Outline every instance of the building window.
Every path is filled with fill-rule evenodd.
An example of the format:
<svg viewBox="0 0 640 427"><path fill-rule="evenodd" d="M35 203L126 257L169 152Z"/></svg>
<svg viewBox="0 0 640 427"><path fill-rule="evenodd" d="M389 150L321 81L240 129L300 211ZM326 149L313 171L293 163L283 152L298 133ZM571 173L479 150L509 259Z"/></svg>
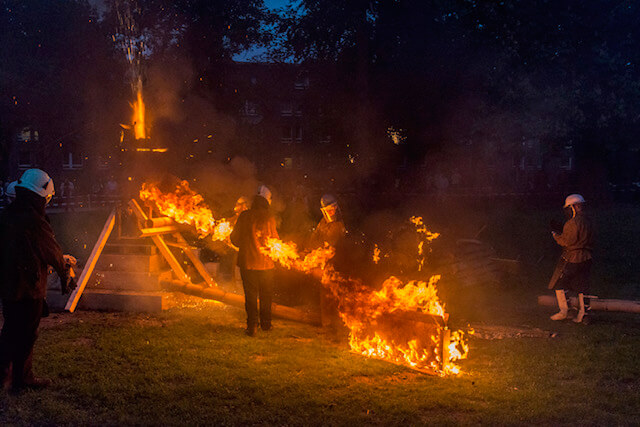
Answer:
<svg viewBox="0 0 640 427"><path fill-rule="evenodd" d="M293 132L293 128L290 126L283 126L282 129L281 142L284 143L290 143L292 142Z"/></svg>
<svg viewBox="0 0 640 427"><path fill-rule="evenodd" d="M17 134L17 138L19 142L29 143L36 142L39 140L39 135L38 131L34 131L29 127L25 127Z"/></svg>
<svg viewBox="0 0 640 427"><path fill-rule="evenodd" d="M285 102L287 103L283 103L281 107L281 116L285 117L289 117L293 115L293 107L291 102Z"/></svg>
<svg viewBox="0 0 640 427"><path fill-rule="evenodd" d="M319 140L320 143L323 144L329 144L331 141L331 135L326 134L322 136L321 136Z"/></svg>
<svg viewBox="0 0 640 427"><path fill-rule="evenodd" d="M286 169L292 169L293 163L293 158L291 157L285 157L281 163L281 166Z"/></svg>
<svg viewBox="0 0 640 427"><path fill-rule="evenodd" d="M257 110L258 110L257 105L256 103L249 101L245 101L243 107L242 111L243 115L248 116L256 116L258 115Z"/></svg>
<svg viewBox="0 0 640 427"><path fill-rule="evenodd" d="M294 132L295 138L295 142L297 143L301 143L302 141L302 134L303 136L302 130L302 126L297 126L294 128L295 134Z"/></svg>
<svg viewBox="0 0 640 427"><path fill-rule="evenodd" d="M83 157L80 155L72 155L74 153L68 152L63 160L63 170L77 170L82 169L83 165Z"/></svg>
<svg viewBox="0 0 640 427"><path fill-rule="evenodd" d="M303 72L298 75L296 79L294 84L294 88L297 90L305 90L309 88L309 77L307 73Z"/></svg>
<svg viewBox="0 0 640 427"><path fill-rule="evenodd" d="M295 108L295 116L298 117L302 117L302 106L299 104L297 104Z"/></svg>
<svg viewBox="0 0 640 427"><path fill-rule="evenodd" d="M21 169L27 169L33 166L33 162L32 153L30 150L20 150L18 154L18 167Z"/></svg>

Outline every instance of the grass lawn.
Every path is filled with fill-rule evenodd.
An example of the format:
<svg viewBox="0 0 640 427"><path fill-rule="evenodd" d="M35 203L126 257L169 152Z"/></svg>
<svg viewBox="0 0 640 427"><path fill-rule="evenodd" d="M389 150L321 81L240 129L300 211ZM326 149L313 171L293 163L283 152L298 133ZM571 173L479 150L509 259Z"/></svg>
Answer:
<svg viewBox="0 0 640 427"><path fill-rule="evenodd" d="M465 220L470 233L487 224L487 239L501 256L520 257L527 265L523 274L499 286L468 290L465 301L450 300L453 324L471 323L480 332L470 340L470 359L461 362L462 375L442 379L350 353L345 339L338 339L310 326L276 320L274 331L250 338L243 335L244 311L216 303L185 299L186 304L156 315L81 312L54 314L44 321L35 352L35 371L55 380L51 389L14 396L0 394L0 423L5 424L94 424L179 425L206 424L330 425L513 424L640 424L640 315L597 313L591 326L547 320L553 310L536 306L535 296L545 292L554 256L539 257L554 247L547 244L546 213L515 211L475 212ZM599 260L594 272L594 292L603 297L624 297L640 299L638 259L638 208L621 206L594 211L599 231ZM475 302L475 310L465 311L470 299Z"/></svg>

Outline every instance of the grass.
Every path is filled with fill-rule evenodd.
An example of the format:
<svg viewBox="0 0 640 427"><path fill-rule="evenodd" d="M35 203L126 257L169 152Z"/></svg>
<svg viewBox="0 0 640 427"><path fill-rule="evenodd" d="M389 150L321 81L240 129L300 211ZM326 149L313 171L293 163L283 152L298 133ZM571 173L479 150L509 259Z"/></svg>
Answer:
<svg viewBox="0 0 640 427"><path fill-rule="evenodd" d="M318 425L533 424L560 425L564 424L639 425L640 367L636 360L640 347L640 316L628 314L598 313L590 326L551 322L548 317L552 310L536 306L534 296L545 292L555 256L539 257L554 248L548 241L546 211L470 211L464 221L470 233L486 224L486 239L502 257L520 257L526 264L525 273L493 288L466 289L464 296L451 293L452 323L506 326L550 332L534 339L510 336L471 337L470 358L460 364L464 373L456 377L438 378L350 353L346 343L309 326L277 320L273 331L250 338L243 335L244 311L207 301L152 315L77 312L55 314L43 324L35 352L35 371L55 379L51 389L14 396L0 394L0 420L1 424L216 425ZM594 211L599 231L598 261L594 273L594 291L605 297L640 297L637 257L640 244L637 239L639 208L623 206ZM471 302L475 310L465 311Z"/></svg>
<svg viewBox="0 0 640 427"><path fill-rule="evenodd" d="M1 421L12 424L151 424L185 425L200 424L293 424L298 425L393 424L557 424L631 424L640 422L637 411L639 367L635 360L640 342L640 324L634 319L618 315L588 327L570 324L557 325L558 337L492 340L472 339L471 357L462 364L464 373L458 377L437 378L350 353L345 343L337 343L314 328L278 320L275 330L252 339L242 335L244 312L217 304L203 303L195 307L177 308L155 316L97 313L57 314L47 321L36 347L36 371L53 377L56 385L49 390L2 397Z"/></svg>

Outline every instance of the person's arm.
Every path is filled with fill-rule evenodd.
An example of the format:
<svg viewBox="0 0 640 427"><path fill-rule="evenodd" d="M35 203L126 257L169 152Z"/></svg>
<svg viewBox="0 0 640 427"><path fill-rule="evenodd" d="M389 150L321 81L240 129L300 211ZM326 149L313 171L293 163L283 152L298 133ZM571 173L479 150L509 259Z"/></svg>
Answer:
<svg viewBox="0 0 640 427"><path fill-rule="evenodd" d="M269 223L269 231L270 237L274 238L279 239L279 235L277 231L275 218L273 217L271 217Z"/></svg>
<svg viewBox="0 0 640 427"><path fill-rule="evenodd" d="M569 247L577 242L578 232L576 221L570 220L565 223L561 234L559 234L554 232L553 235L554 238L559 245L563 247Z"/></svg>
<svg viewBox="0 0 640 427"><path fill-rule="evenodd" d="M53 268L57 273L60 278L63 294L67 289L67 285L69 281L70 273L70 269L64 257L62 249L56 240L53 230L47 221L46 222L43 218L36 229L37 230L36 235L37 249L39 252L39 256L42 261Z"/></svg>
<svg viewBox="0 0 640 427"><path fill-rule="evenodd" d="M243 211L239 216L236 222L230 235L230 241L234 246L239 248L242 239L241 236L243 224L246 216Z"/></svg>

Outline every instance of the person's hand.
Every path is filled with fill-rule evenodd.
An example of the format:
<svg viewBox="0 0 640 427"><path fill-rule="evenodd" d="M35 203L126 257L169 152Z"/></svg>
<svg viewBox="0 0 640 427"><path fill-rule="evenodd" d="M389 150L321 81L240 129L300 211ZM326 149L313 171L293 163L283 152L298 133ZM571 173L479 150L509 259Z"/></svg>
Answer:
<svg viewBox="0 0 640 427"><path fill-rule="evenodd" d="M62 295L70 293L77 288L77 283L73 277L69 277L69 278L66 284L61 284L61 291Z"/></svg>
<svg viewBox="0 0 640 427"><path fill-rule="evenodd" d="M71 266L75 266L77 263L77 259L71 255L67 254L65 254L64 256L63 254L63 258L65 262L65 263Z"/></svg>

